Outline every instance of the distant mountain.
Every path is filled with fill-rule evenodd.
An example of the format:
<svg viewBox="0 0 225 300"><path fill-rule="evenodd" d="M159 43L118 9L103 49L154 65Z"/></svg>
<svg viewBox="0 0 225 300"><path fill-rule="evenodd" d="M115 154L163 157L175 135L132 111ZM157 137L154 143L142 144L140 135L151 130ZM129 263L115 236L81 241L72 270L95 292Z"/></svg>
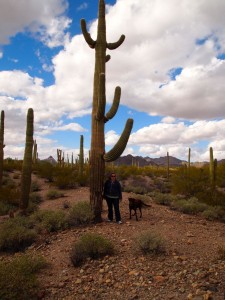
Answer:
<svg viewBox="0 0 225 300"><path fill-rule="evenodd" d="M47 158L42 160L42 161L46 161L52 164L52 165L56 165L57 163L57 161L51 156L50 156Z"/></svg>
<svg viewBox="0 0 225 300"><path fill-rule="evenodd" d="M138 156L133 156L130 154L126 156L122 156L115 161L114 164L118 166L121 165L126 165L130 166L135 165L140 167L147 166L166 166L167 164L167 156L158 158L154 158ZM171 156L169 156L170 167L171 166L180 166L187 162L184 161Z"/></svg>

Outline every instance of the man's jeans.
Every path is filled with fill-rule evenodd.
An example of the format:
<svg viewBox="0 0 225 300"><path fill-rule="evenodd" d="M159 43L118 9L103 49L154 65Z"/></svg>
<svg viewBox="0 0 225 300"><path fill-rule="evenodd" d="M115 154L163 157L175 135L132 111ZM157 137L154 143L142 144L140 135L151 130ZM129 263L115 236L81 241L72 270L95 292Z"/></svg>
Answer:
<svg viewBox="0 0 225 300"><path fill-rule="evenodd" d="M121 217L119 207L119 198L111 198L107 197L106 200L108 207L108 219L112 221L113 219L113 208L114 206L115 214L116 222L117 222L121 221Z"/></svg>

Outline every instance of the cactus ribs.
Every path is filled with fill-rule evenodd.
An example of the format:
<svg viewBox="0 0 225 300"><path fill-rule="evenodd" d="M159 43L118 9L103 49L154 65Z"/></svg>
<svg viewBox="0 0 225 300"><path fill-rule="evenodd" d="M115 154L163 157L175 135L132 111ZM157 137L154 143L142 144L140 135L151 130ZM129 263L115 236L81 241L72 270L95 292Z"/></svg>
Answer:
<svg viewBox="0 0 225 300"><path fill-rule="evenodd" d="M129 198L128 197L129 204L130 218L130 220L132 215L131 212L133 209L134 211L133 217L135 214L136 218L136 221L138 221L137 210L138 208L140 212L140 218L142 218L142 207L145 206L151 207L151 205L145 204L141 199Z"/></svg>

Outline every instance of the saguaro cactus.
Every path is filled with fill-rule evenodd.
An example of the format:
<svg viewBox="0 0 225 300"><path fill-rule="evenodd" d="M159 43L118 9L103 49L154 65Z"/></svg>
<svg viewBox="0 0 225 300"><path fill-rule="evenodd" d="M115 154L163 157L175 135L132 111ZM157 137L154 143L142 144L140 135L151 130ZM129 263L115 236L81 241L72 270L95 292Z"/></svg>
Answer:
<svg viewBox="0 0 225 300"><path fill-rule="evenodd" d="M4 116L4 111L1 111L1 115L0 130L0 188L2 185L3 169L4 153L4 149L5 145L4 144L4 120L5 114Z"/></svg>
<svg viewBox="0 0 225 300"><path fill-rule="evenodd" d="M214 148L210 147L210 163L209 167L210 175L210 179L211 187L214 188L215 188L216 180L217 163L217 159L214 159L213 154L213 149Z"/></svg>
<svg viewBox="0 0 225 300"><path fill-rule="evenodd" d="M170 165L169 152L167 152L167 178L169 179Z"/></svg>
<svg viewBox="0 0 225 300"><path fill-rule="evenodd" d="M32 160L33 140L33 128L34 128L33 124L34 118L33 109L29 107L28 111L27 116L26 139L24 155L24 156L22 168L21 185L21 189L20 208L24 214L29 204L29 198L31 183L32 164Z"/></svg>
<svg viewBox="0 0 225 300"><path fill-rule="evenodd" d="M97 39L93 40L89 33L87 32L86 23L84 19L81 20L81 27L83 35L90 48L95 49L95 63L94 80L93 93L92 116L92 130L90 156L90 201L92 209L94 213L96 222L101 222L102 198L102 194L105 171L105 162L113 161L121 155L125 148L131 132L133 124L133 119L128 119L122 134L115 146L107 153L105 153L105 138L104 133L105 123L114 117L117 111L120 101L121 89L120 87L116 87L112 105L109 111L105 114L106 99L105 88L105 63L110 60L110 55L106 55L106 49L113 50L119 47L123 42L126 36L122 35L118 41L113 43L108 43L106 39L105 3L105 0L99 0L98 18Z"/></svg>
<svg viewBox="0 0 225 300"><path fill-rule="evenodd" d="M80 147L79 162L79 175L81 176L83 175L84 163L84 156L83 141L83 135L81 135L80 138Z"/></svg>
<svg viewBox="0 0 225 300"><path fill-rule="evenodd" d="M33 149L33 164L36 164L37 162L38 157L37 146L36 140L34 140Z"/></svg>

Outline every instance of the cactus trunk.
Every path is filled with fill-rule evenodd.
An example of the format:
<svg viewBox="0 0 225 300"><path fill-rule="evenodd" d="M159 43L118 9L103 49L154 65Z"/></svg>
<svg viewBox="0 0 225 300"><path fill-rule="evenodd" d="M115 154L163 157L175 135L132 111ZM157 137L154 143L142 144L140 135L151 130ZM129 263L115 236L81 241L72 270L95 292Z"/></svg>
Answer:
<svg viewBox="0 0 225 300"><path fill-rule="evenodd" d="M79 162L79 175L81 176L83 175L84 163L84 156L83 141L83 135L81 135L80 138L80 147Z"/></svg>
<svg viewBox="0 0 225 300"><path fill-rule="evenodd" d="M4 120L5 114L4 116L4 111L1 111L1 115L0 132L0 187L2 186L3 170L4 153L4 149L5 145L4 144Z"/></svg>
<svg viewBox="0 0 225 300"><path fill-rule="evenodd" d="M33 140L33 120L34 122L33 109L31 108L28 109L27 118L26 139L26 140L23 163L22 168L21 185L21 189L20 208L24 214L25 213L27 208L28 208L29 202L29 198L31 183L32 164L32 160Z"/></svg>
<svg viewBox="0 0 225 300"><path fill-rule="evenodd" d="M105 161L111 161L117 159L122 153L126 146L133 124L133 120L129 119L120 139L113 149L109 153L105 153L105 136L104 131L106 122L114 117L117 111L119 104L121 91L120 87L116 87L112 107L106 115L105 112L106 101L105 86L105 63L110 60L110 56L106 54L106 49L114 50L121 45L125 38L123 34L118 41L114 43L107 43L106 36L105 7L105 0L99 0L98 20L97 37L96 42L92 39L86 28L86 23L84 19L81 20L81 27L83 35L90 48L95 49L95 62L94 81L93 92L92 115L92 130L90 156L90 201L92 209L94 213L96 222L101 222L102 200L102 196L105 172Z"/></svg>

